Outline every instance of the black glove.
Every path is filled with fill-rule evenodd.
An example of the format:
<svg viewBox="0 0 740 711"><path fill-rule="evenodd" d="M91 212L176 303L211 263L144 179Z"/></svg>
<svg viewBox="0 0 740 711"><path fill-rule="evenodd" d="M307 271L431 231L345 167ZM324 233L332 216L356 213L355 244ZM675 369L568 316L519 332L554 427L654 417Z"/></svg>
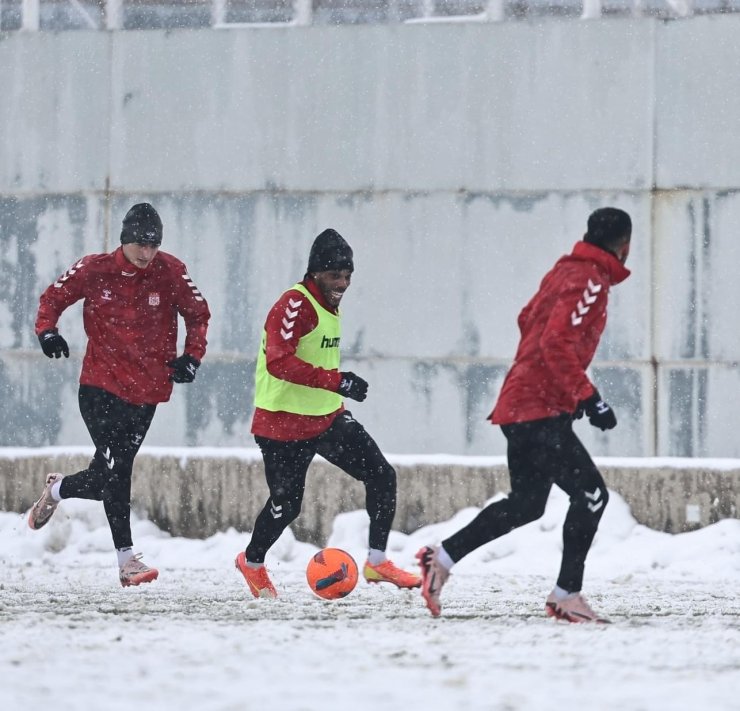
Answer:
<svg viewBox="0 0 740 711"><path fill-rule="evenodd" d="M42 349L45 355L49 358L60 358L62 354L67 358L69 357L69 348L65 339L58 333L56 329L51 329L42 332L38 337Z"/></svg>
<svg viewBox="0 0 740 711"><path fill-rule="evenodd" d="M613 429L617 424L617 420L614 412L610 406L602 399L598 391L594 391L593 395L579 403L574 414L575 419L583 416L584 412L588 417L591 425L599 428L603 431Z"/></svg>
<svg viewBox="0 0 740 711"><path fill-rule="evenodd" d="M188 354L183 355L167 363L169 367L173 368L173 372L170 376L170 380L176 383L191 383L195 378L196 372L201 362Z"/></svg>
<svg viewBox="0 0 740 711"><path fill-rule="evenodd" d="M341 377L341 381L337 391L341 395L360 402L364 401L367 397L368 383L363 379L351 372L340 372Z"/></svg>

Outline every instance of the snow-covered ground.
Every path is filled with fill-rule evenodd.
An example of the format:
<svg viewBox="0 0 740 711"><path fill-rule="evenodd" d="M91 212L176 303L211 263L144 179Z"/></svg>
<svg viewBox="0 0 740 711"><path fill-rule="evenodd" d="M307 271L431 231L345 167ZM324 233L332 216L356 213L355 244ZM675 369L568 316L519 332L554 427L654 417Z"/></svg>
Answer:
<svg viewBox="0 0 740 711"><path fill-rule="evenodd" d="M288 530L271 552L267 563L281 597L274 601L252 599L232 561L249 536L232 530L204 540L173 539L146 520L135 521L134 540L145 561L160 568L160 580L138 588L121 589L101 504L66 500L46 528L33 533L19 514L0 512L0 708L71 710L162 709L182 711L281 711L411 709L500 711L589 709L595 711L740 709L740 521L728 520L695 532L670 537L636 524L620 496L613 494L587 565L585 590L595 608L613 620L612 626L580 626L554 622L543 615L543 602L556 577L560 556L560 528L568 500L556 489L543 518L472 554L458 565L444 590L442 618L431 619L418 593L360 583L350 596L333 602L316 599L305 584L304 568L316 547L296 541ZM419 546L439 541L472 517L478 509L465 509L450 520L407 535L393 533L390 553L396 562L412 569ZM363 511L338 516L328 545L343 547L363 563L368 522Z"/></svg>

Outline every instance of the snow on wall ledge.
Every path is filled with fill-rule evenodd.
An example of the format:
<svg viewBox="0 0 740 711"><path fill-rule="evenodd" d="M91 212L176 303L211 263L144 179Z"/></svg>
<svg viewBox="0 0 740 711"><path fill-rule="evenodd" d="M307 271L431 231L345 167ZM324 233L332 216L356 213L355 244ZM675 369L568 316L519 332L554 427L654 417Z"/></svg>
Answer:
<svg viewBox="0 0 740 711"><path fill-rule="evenodd" d="M136 460L132 494L134 507L172 535L202 538L233 528L249 532L268 495L260 455L257 449L221 448L162 448L144 447ZM601 458L597 460L609 488L623 495L638 523L672 534L700 528L724 518L737 518L740 507L740 460L649 458ZM408 534L423 526L446 520L466 507L481 507L490 497L508 492L508 471L503 457L482 457L390 455L398 476L398 504L394 528ZM51 470L69 474L88 466L90 448L49 448L34 450L23 448L0 448L0 510L23 512L29 509L41 490L46 473ZM328 538L337 513L364 508L364 489L359 483L318 457L309 470L302 514L292 527L297 538L319 545Z"/></svg>

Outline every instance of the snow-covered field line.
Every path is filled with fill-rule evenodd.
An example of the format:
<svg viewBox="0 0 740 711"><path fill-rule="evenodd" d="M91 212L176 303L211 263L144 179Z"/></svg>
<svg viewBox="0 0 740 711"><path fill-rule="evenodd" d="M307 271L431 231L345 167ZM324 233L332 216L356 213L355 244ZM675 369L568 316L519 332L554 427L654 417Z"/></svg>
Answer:
<svg viewBox="0 0 740 711"><path fill-rule="evenodd" d="M613 625L579 627L551 621L541 613L548 581L535 575L493 580L490 574L463 573L445 589L449 602L440 620L430 618L417 594L361 584L349 597L332 603L311 597L297 572L282 577L281 596L276 602L248 598L236 574L219 577L210 570L171 571L150 587L121 591L106 570L44 571L35 566L8 570L2 592L0 669L4 680L0 694L3 709L38 707L53 701L54 709L122 709L141 702L150 709L326 709L349 703L357 709L416 707L438 709L557 709L573 705L595 709L736 709L740 675L740 606L735 582L690 585L677 579L652 584L646 579L596 585L592 602L613 618Z"/></svg>
<svg viewBox="0 0 740 711"><path fill-rule="evenodd" d="M543 519L473 553L456 567L444 592L442 618L431 619L418 593L360 583L348 598L332 602L316 599L305 584L304 567L315 547L297 541L287 530L267 559L280 596L276 601L251 599L232 561L249 536L232 530L204 540L170 538L147 521L135 521L134 538L146 561L159 567L160 579L140 588L121 589L101 506L88 502L65 502L45 530L33 533L18 514L0 513L0 640L0 709L52 708L56 711L142 707L153 710L253 711L324 711L329 708L511 711L581 709L601 711L733 711L740 708L740 521L725 521L694 533L670 536L637 526L619 497L613 496L589 559L585 590L595 608L614 622L603 626L570 625L545 618L543 604L559 566L560 528L567 500L555 491ZM476 513L471 509L408 536L393 532L389 552L397 563L412 568L414 552L423 544L439 541ZM343 547L362 563L367 530L364 511L337 516L329 545Z"/></svg>

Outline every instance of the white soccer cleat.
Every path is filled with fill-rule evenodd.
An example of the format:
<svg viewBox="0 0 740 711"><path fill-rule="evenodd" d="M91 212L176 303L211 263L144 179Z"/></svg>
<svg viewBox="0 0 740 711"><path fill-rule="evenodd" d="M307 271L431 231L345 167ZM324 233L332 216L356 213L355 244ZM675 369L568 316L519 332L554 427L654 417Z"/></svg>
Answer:
<svg viewBox="0 0 740 711"><path fill-rule="evenodd" d="M52 497L51 492L52 486L63 478L63 475L59 473L51 473L47 475L44 489L40 497L34 504L29 513L28 520L29 525L33 530L37 530L43 527L50 519L54 513L59 503Z"/></svg>
<svg viewBox="0 0 740 711"><path fill-rule="evenodd" d="M421 593L424 600L433 617L438 617L441 612L440 594L443 586L451 574L438 560L438 549L427 546L419 550L416 555L421 569Z"/></svg>
<svg viewBox="0 0 740 711"><path fill-rule="evenodd" d="M548 597L545 604L545 611L547 615L553 617L558 620L562 620L573 623L594 623L609 624L609 620L595 613L581 593L571 593L562 599L557 599L553 591Z"/></svg>
<svg viewBox="0 0 740 711"><path fill-rule="evenodd" d="M143 554L139 553L130 558L119 568L119 579L123 587L132 586L138 586L139 584L151 582L157 579L158 575L158 570L147 566L141 559Z"/></svg>

